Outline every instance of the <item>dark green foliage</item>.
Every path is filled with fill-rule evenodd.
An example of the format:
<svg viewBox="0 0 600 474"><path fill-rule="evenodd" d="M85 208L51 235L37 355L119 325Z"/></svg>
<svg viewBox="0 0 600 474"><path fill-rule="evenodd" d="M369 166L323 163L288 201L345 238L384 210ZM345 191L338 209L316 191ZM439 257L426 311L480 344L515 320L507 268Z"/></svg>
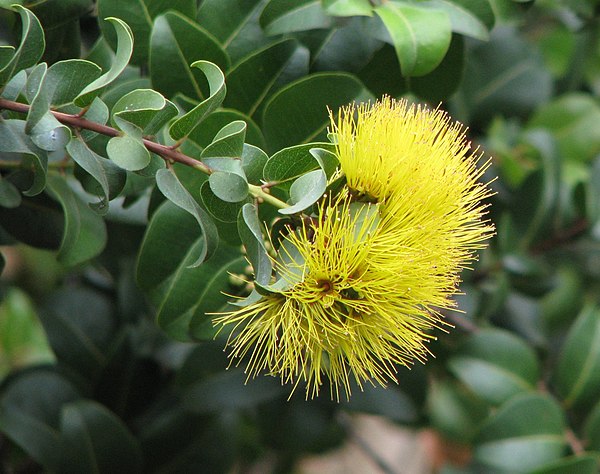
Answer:
<svg viewBox="0 0 600 474"><path fill-rule="evenodd" d="M200 0L76 0L0 1L0 241L2 245L0 295L0 472L132 473L231 472L270 455L280 473L292 468L299 457L338 446L348 435L343 419L354 412L371 413L405 426L434 428L441 436L470 446L471 458L459 472L563 474L598 472L600 447L600 75L599 9L596 1L439 0ZM242 367L231 367L211 320L237 297L254 299L247 282L255 278L260 292L270 292L272 267L265 226L277 215L285 218L269 235L277 248L280 234L323 195L337 163L328 136L329 112L352 101L370 101L384 94L439 105L470 127L470 138L494 159L483 180L493 180L489 212L498 232L471 271L464 271L457 311L446 315L453 328L430 347L437 359L411 370L399 369L399 386L356 388L350 401L331 402L327 393L306 402L300 386L291 397L276 378L264 376L247 382ZM292 205L280 212L259 204L270 197ZM21 256L22 276L10 276L14 252Z"/></svg>

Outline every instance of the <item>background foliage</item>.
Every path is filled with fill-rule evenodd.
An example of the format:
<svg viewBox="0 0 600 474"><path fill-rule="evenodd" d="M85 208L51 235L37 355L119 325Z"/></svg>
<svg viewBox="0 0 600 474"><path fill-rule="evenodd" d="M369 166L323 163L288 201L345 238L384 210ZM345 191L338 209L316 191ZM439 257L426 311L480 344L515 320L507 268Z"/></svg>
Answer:
<svg viewBox="0 0 600 474"><path fill-rule="evenodd" d="M226 472L235 466L241 470L269 453L279 472L288 472L300 456L338 446L346 435L342 414L356 412L375 413L404 426L433 428L443 437L470 448L467 466L444 465L445 473L496 472L597 473L600 447L600 310L598 306L600 247L600 9L594 0L396 0L136 0L45 0L41 1L0 1L0 106L0 240L7 263L0 289L0 468L7 472ZM272 378L259 378L245 385L242 369L225 370L228 362L207 314L221 309L228 301L221 291L244 295L245 286L228 275L248 272L239 243L246 242L251 261L260 258L253 226L258 216L248 210L262 180L281 182L272 193L304 210L315 201L300 202L328 166L314 159L308 149L329 149L326 141L327 109L386 94L439 104L469 127L471 138L495 158L488 179L497 176L490 214L498 233L473 270L465 273L459 305L464 312L447 315L456 328L430 347L436 357L426 365L400 371L398 387L357 389L349 402L333 403L325 396L307 403L300 392L287 401L288 391ZM219 171L210 177L180 162L165 168L168 146L176 143L185 154L209 163ZM58 121L50 110L76 115L84 107L86 119L114 130ZM273 217L274 210L262 204L260 221ZM144 137L165 146L148 150ZM231 165L234 156L241 156L241 167Z"/></svg>

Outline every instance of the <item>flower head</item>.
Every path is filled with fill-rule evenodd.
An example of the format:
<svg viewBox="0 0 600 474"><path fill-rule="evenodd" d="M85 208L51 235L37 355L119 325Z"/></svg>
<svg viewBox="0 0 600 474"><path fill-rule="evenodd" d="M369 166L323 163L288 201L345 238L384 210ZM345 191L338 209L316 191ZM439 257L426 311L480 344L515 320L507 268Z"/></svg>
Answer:
<svg viewBox="0 0 600 474"><path fill-rule="evenodd" d="M234 359L249 356L247 371L251 377L263 372L280 376L283 383L307 382L307 396L317 394L325 378L329 380L332 396L339 398L340 387L349 395L352 379L361 387L366 380L384 385L389 380L396 380L397 366L408 366L415 360L424 361L428 353L426 342L434 337L430 331L445 324L440 311L455 306L451 297L457 290L460 270L476 257L474 253L493 232L492 226L483 219L484 207L480 201L490 193L478 180L487 165L477 168L480 155L471 151L461 125L452 123L444 113L385 98L374 105L352 106L341 110L337 121L331 120L340 165L338 175L345 177L346 187L336 195L326 194L308 223L291 230L283 240L274 267L279 289L246 306L217 318L217 324L235 326L229 343Z"/></svg>

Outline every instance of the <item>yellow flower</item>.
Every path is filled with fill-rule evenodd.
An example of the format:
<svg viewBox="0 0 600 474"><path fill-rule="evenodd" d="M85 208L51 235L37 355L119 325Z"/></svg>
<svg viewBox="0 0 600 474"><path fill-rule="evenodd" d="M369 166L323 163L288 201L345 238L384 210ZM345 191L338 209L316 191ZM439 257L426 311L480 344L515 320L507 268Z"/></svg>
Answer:
<svg viewBox="0 0 600 474"><path fill-rule="evenodd" d="M327 195L320 203L316 215L284 238L274 267L279 286L256 302L220 317L215 322L222 326L234 326L228 344L232 348L231 357L241 359L248 357L247 374L252 377L264 372L281 377L282 383L306 382L306 396L317 395L324 380L328 378L332 397L338 398L341 387L349 397L352 380L360 387L367 381L385 385L387 381L396 381L397 366L410 366L415 360L423 362L428 354L426 342L434 337L430 331L445 325L440 311L455 306L451 297L457 290L460 270L475 258L475 252L493 232L492 226L483 219L484 207L480 201L490 193L478 180L488 164L476 168L481 155L471 151L460 125L451 123L444 113L385 98L375 104L341 109L338 120L332 122L340 168L337 176L345 176L347 186L335 196Z"/></svg>

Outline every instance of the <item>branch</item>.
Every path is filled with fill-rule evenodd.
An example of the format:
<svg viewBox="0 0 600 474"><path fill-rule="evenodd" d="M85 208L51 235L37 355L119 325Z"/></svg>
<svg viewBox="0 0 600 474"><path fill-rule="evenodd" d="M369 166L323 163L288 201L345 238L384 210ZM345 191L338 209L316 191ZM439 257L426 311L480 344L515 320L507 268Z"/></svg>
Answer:
<svg viewBox="0 0 600 474"><path fill-rule="evenodd" d="M151 152L159 156L168 162L177 162L191 167L208 175L214 171L211 168L201 161L184 154L172 147L160 144L148 139L142 139L143 145ZM80 115L74 115L50 110L50 112L60 123L76 129L86 129L106 136L113 137L121 136L122 132L112 127L88 120ZM289 205L266 192L259 186L249 184L249 190L250 194L261 201L266 202L280 209L289 207ZM28 113L31 107L30 105L4 99L0 97L0 110L4 109L26 114Z"/></svg>

